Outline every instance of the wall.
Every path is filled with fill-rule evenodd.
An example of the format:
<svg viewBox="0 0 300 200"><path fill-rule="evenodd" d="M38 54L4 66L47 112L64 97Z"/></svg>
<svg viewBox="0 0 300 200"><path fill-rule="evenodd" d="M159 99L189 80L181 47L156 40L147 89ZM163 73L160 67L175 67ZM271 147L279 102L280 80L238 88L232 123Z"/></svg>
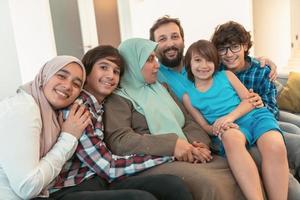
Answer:
<svg viewBox="0 0 300 200"><path fill-rule="evenodd" d="M98 37L99 44L109 44L116 47L119 45L120 41L119 17L118 15L117 2L116 0L115 0L94 0L94 4L97 27Z"/></svg>
<svg viewBox="0 0 300 200"><path fill-rule="evenodd" d="M1 66L1 85L0 98L14 93L16 88L22 83L28 82L34 78L34 76L45 62L56 55L56 51L49 6L49 2L44 0L28 0L24 1L14 0L1 0L0 6L1 42ZM5 86L5 91L1 88ZM6 76L3 79L2 76Z"/></svg>
<svg viewBox="0 0 300 200"><path fill-rule="evenodd" d="M242 1L238 0L228 0L224 1L214 0L209 1L205 0L163 0L165 1L157 0L118 0L121 34L122 40L132 37L138 37L149 38L149 28L151 27L155 20L162 16L167 14L172 17L176 17L180 19L185 32L185 45L188 46L193 42L200 39L210 39L215 27L219 24L232 20L242 23L248 30L252 30L252 0L246 0ZM127 27L124 23L128 23Z"/></svg>
<svg viewBox="0 0 300 200"><path fill-rule="evenodd" d="M10 9L11 15L18 55L21 72L22 82L27 82L33 79L34 76L45 62L56 55L56 51L52 26L51 16L50 13L49 2L44 0L28 0L24 1L14 0L10 0Z"/></svg>
<svg viewBox="0 0 300 200"><path fill-rule="evenodd" d="M287 66L288 60L291 54L291 29L290 6L290 1L284 0L253 0L253 23L255 28L254 32L255 50L255 55L265 56L273 60L277 65L280 72Z"/></svg>
<svg viewBox="0 0 300 200"><path fill-rule="evenodd" d="M81 59L84 53L80 22L78 5L77 0L49 0L53 27L57 52L58 55L71 55Z"/></svg>
<svg viewBox="0 0 300 200"><path fill-rule="evenodd" d="M9 0L0 0L0 25L1 23L0 30L0 67L1 71L0 76L0 100L6 96L14 94L17 88L21 83L21 74L20 72L18 58L16 44L14 38L11 16L10 13Z"/></svg>

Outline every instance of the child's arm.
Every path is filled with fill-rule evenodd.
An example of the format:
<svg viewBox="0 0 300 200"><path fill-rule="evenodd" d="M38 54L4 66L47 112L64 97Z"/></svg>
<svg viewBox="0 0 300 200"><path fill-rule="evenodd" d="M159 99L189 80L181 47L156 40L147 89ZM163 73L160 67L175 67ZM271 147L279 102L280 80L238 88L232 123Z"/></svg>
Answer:
<svg viewBox="0 0 300 200"><path fill-rule="evenodd" d="M201 111L199 111L193 107L190 101L188 94L185 93L182 98L182 100L183 104L186 109L191 115L198 124L210 135L213 133L212 128L212 126L207 123L207 122L200 112Z"/></svg>
<svg viewBox="0 0 300 200"><path fill-rule="evenodd" d="M254 106L250 103L249 103L248 99L249 95L249 91L247 89L235 75L230 71L225 71L226 74L233 88L234 88L238 95L241 100L240 104L230 113L227 115L216 120L213 126L215 128L218 130L222 127L229 123L233 122L252 110L253 110Z"/></svg>

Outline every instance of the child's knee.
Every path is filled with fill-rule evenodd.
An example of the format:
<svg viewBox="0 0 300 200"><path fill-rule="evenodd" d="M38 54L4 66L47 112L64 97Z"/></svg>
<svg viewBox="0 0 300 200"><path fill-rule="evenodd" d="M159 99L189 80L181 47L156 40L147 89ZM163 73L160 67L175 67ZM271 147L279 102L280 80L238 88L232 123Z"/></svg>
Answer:
<svg viewBox="0 0 300 200"><path fill-rule="evenodd" d="M261 152L263 157L265 156L266 157L273 156L279 159L285 159L287 156L287 152L285 144L283 138L279 132L275 134L268 138L268 140L265 140L261 146L260 149Z"/></svg>
<svg viewBox="0 0 300 200"><path fill-rule="evenodd" d="M234 150L242 148L246 148L245 146L246 142L246 138L245 137L241 132L234 129L230 129L226 131L225 131L222 136L222 140L223 144L227 151L230 150Z"/></svg>

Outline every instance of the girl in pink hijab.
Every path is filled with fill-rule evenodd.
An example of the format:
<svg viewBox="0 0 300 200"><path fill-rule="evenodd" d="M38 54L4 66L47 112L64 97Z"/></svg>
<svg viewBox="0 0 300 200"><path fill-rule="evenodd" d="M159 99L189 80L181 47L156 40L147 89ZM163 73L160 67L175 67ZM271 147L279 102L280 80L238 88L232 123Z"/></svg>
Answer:
<svg viewBox="0 0 300 200"><path fill-rule="evenodd" d="M89 113L85 111L84 106L73 104L68 117L64 122L58 110L66 107L72 104L79 94L85 81L85 70L80 60L71 56L57 56L45 64L32 82L30 82L20 87L15 96L7 98L0 102L0 195L0 199L29 199L38 196L47 196L49 187L54 178L58 175L64 164L73 154L77 146L77 140L81 135L86 126L91 123Z"/></svg>

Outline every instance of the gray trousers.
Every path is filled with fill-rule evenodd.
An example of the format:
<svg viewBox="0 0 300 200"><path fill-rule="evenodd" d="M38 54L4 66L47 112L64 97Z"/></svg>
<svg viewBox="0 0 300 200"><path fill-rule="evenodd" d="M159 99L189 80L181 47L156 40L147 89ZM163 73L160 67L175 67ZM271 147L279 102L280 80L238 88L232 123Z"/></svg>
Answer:
<svg viewBox="0 0 300 200"><path fill-rule="evenodd" d="M279 111L279 121L278 121L280 128L284 131L288 133L291 133L300 135L300 116L297 115L286 111Z"/></svg>
<svg viewBox="0 0 300 200"><path fill-rule="evenodd" d="M289 133L284 133L284 137L286 145L290 170L289 182L288 195L288 200L300 200L300 185L297 179L300 181L299 176L300 178L300 135L293 134ZM255 146L249 150L250 154L251 154L260 170L261 166L261 158L260 153L257 147Z"/></svg>

